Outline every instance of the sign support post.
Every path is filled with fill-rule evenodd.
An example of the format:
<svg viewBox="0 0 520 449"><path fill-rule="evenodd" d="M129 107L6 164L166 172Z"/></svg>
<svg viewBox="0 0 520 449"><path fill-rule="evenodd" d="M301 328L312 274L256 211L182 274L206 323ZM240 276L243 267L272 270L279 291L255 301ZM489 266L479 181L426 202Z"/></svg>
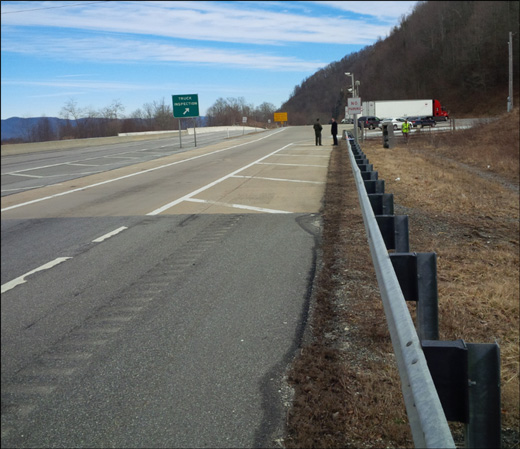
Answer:
<svg viewBox="0 0 520 449"><path fill-rule="evenodd" d="M182 148L182 142L181 131L182 127L181 124L181 120L179 117L178 121L179 135L180 148Z"/></svg>
<svg viewBox="0 0 520 449"><path fill-rule="evenodd" d="M350 115L354 114L354 137L357 143L358 139L357 114L361 114L362 112L362 107L361 98L348 98L348 114Z"/></svg>
<svg viewBox="0 0 520 449"><path fill-rule="evenodd" d="M187 94L185 95L172 95L173 113L173 117L179 119L179 134L180 146L182 149L182 141L181 136L182 126L181 118L192 118L199 117L199 109L198 94ZM196 144L195 119L194 122L194 143L196 147Z"/></svg>

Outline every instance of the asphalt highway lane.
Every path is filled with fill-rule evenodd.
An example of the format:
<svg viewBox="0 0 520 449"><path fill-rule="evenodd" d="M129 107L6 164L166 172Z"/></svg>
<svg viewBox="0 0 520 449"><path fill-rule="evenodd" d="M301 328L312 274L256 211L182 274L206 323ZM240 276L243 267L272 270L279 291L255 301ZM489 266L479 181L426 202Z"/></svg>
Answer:
<svg viewBox="0 0 520 449"><path fill-rule="evenodd" d="M285 371L297 347L305 322L320 230L320 209L331 146L315 147L311 128L291 128L242 138L8 196L2 197L2 447L275 447L274 440L281 437L285 410Z"/></svg>
<svg viewBox="0 0 520 449"><path fill-rule="evenodd" d="M165 137L161 134L155 135L134 137L135 140L128 141L129 137L88 139L58 142L66 148L54 148L51 142L2 146L2 162L1 195L9 195L20 192L115 169L203 147L235 137L242 136L242 129L203 133L197 138L196 147L193 136L185 135L182 147L177 136ZM252 133L254 128L246 133Z"/></svg>

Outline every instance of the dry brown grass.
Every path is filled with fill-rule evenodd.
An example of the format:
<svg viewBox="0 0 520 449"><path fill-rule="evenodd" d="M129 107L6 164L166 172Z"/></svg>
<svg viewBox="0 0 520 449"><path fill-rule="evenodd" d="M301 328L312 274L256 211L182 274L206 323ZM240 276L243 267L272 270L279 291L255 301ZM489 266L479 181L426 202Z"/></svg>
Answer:
<svg viewBox="0 0 520 449"><path fill-rule="evenodd" d="M503 447L518 447L520 414L519 405L519 207L518 181L519 167L518 110L499 121L475 130L439 135L428 133L412 136L407 146L401 141L394 149L384 149L380 139L365 142L361 147L385 183L385 191L394 194L396 214L409 215L411 252L437 252L440 340L463 339L470 343L499 342L501 352ZM324 209L323 265L316 283L315 305L311 324L312 334L290 373L290 379L295 389L294 405L289 414L286 447L412 447L412 443L385 320L369 254L349 165L343 143L331 159ZM460 426L453 425L454 436L460 440Z"/></svg>
<svg viewBox="0 0 520 449"><path fill-rule="evenodd" d="M436 154L465 163L484 172L497 174L506 181L518 185L519 179L519 168L518 164L519 150L519 109L515 109L512 113L506 114L480 127L458 131L454 133L424 132L421 145L434 149Z"/></svg>
<svg viewBox="0 0 520 449"><path fill-rule="evenodd" d="M345 143L341 141L340 148L334 151L331 158L323 214L324 221L321 266L316 284L307 345L303 347L289 374L289 380L295 390L293 406L288 415L288 432L285 442L286 447L341 447L345 448L374 447L413 447L401 392L399 378L371 261L365 232Z"/></svg>
<svg viewBox="0 0 520 449"><path fill-rule="evenodd" d="M407 146L402 144L391 150L384 150L379 142L365 143L364 152L385 180L386 191L394 193L398 212L409 215L411 249L417 251L435 251L438 256L438 276L440 339L445 340L463 339L468 342L477 343L499 342L501 353L502 394L502 420L505 435L511 429L515 429L517 434L520 420L519 397L519 205L518 184L519 162L518 109L515 114L471 132L451 133L431 144L431 136L412 139ZM501 123L499 138L495 139L498 123Z"/></svg>

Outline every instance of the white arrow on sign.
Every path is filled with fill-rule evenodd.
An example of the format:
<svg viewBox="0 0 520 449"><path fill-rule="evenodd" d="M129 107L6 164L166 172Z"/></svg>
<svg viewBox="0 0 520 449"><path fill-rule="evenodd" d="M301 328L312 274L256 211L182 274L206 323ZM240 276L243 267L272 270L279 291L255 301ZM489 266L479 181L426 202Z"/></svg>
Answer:
<svg viewBox="0 0 520 449"><path fill-rule="evenodd" d="M183 114L184 115L190 111L189 108L186 108Z"/></svg>

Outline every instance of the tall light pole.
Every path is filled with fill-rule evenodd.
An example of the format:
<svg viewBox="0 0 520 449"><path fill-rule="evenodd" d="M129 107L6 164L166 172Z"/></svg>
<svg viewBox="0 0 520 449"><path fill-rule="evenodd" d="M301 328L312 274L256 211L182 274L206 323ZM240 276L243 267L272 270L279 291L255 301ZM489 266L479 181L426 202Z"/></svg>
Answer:
<svg viewBox="0 0 520 449"><path fill-rule="evenodd" d="M346 75L351 77L352 87L351 89L352 93L352 98L356 98L356 90L355 86L356 86L354 79L354 74L350 72L345 72L345 76ZM357 143L358 139L358 135L357 118L357 112L356 114L355 112L353 121L354 127L354 137Z"/></svg>
<svg viewBox="0 0 520 449"><path fill-rule="evenodd" d="M345 75L350 76L352 81L351 80L351 84L352 88L351 89L353 99L355 96L355 87L354 76L353 74L349 72L345 72Z"/></svg>

